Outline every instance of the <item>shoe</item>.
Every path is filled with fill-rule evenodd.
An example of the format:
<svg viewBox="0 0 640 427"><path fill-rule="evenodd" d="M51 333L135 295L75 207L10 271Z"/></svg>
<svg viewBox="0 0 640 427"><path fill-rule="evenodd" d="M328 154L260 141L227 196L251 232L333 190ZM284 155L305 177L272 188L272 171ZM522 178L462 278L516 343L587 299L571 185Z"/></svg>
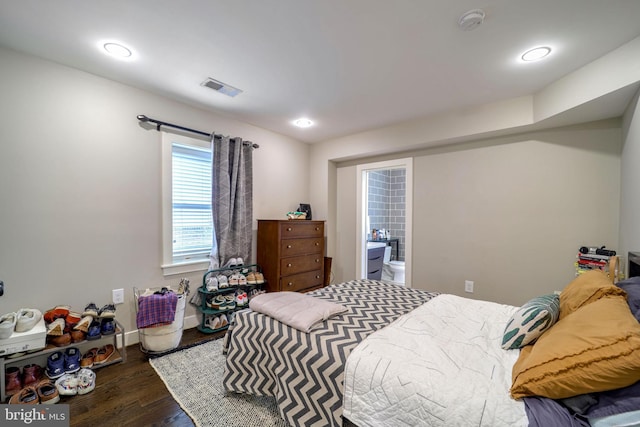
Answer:
<svg viewBox="0 0 640 427"><path fill-rule="evenodd" d="M54 404L60 401L60 396L54 382L48 379L46 379L39 382L36 387L36 390L41 404Z"/></svg>
<svg viewBox="0 0 640 427"><path fill-rule="evenodd" d="M85 308L82 314L84 316L91 316L95 318L98 317L98 312L99 312L98 308L95 303L91 302Z"/></svg>
<svg viewBox="0 0 640 427"><path fill-rule="evenodd" d="M254 272L249 272L247 276L246 275L247 284L257 284L256 276Z"/></svg>
<svg viewBox="0 0 640 427"><path fill-rule="evenodd" d="M92 367L94 363L94 359L97 353L98 349L99 348L92 348L83 355L81 360L80 363L81 368L90 368Z"/></svg>
<svg viewBox="0 0 640 427"><path fill-rule="evenodd" d="M39 365L35 364L29 364L23 367L22 382L23 386L33 385L38 383L42 376L42 369Z"/></svg>
<svg viewBox="0 0 640 427"><path fill-rule="evenodd" d="M59 395L64 395L71 396L77 394L77 390L78 380L75 374L64 374L56 380L55 385Z"/></svg>
<svg viewBox="0 0 640 427"><path fill-rule="evenodd" d="M215 310L220 310L225 309L226 299L221 295L217 295L212 299L210 305L209 303L210 308L214 309Z"/></svg>
<svg viewBox="0 0 640 427"><path fill-rule="evenodd" d="M244 292L240 292L236 297L236 302L237 306L243 306L247 304L248 302L248 297L246 293Z"/></svg>
<svg viewBox="0 0 640 427"><path fill-rule="evenodd" d="M209 277L206 282L206 287L207 291L213 291L218 290L218 282L216 277Z"/></svg>
<svg viewBox="0 0 640 427"><path fill-rule="evenodd" d="M13 313L8 313L0 317L0 339L7 339L13 334L16 324L17 314L12 312Z"/></svg>
<svg viewBox="0 0 640 427"><path fill-rule="evenodd" d="M235 296L232 294L228 294L223 297L226 299L226 309L234 309L236 306L235 300Z"/></svg>
<svg viewBox="0 0 640 427"><path fill-rule="evenodd" d="M111 335L115 333L115 323L114 319L110 318L106 318L101 320L101 333L103 336L106 335Z"/></svg>
<svg viewBox="0 0 640 427"><path fill-rule="evenodd" d="M97 364L102 364L108 361L109 358L111 357L115 350L114 346L112 344L108 344L98 350L95 357L94 358L94 364L99 365Z"/></svg>
<svg viewBox="0 0 640 427"><path fill-rule="evenodd" d="M264 277L262 273L258 272L255 273L256 280L256 284L263 284L264 282Z"/></svg>
<svg viewBox="0 0 640 427"><path fill-rule="evenodd" d="M87 333L92 322L94 318L93 317L89 315L85 315L73 328L74 330L78 330Z"/></svg>
<svg viewBox="0 0 640 427"><path fill-rule="evenodd" d="M101 308L98 315L102 318L114 318L116 309L114 304L107 304Z"/></svg>
<svg viewBox="0 0 640 427"><path fill-rule="evenodd" d="M218 275L217 278L219 289L228 288L229 286L228 280L226 276L224 275Z"/></svg>
<svg viewBox="0 0 640 427"><path fill-rule="evenodd" d="M87 340L95 340L101 338L101 325L99 321L93 320L89 328L89 330L87 334Z"/></svg>
<svg viewBox="0 0 640 427"><path fill-rule="evenodd" d="M220 327L220 317L218 316L213 316L208 319L209 320L208 327L213 330L219 329Z"/></svg>
<svg viewBox="0 0 640 427"><path fill-rule="evenodd" d="M236 261L235 266L240 266L244 265L244 262L242 258L240 257L239 257L235 259Z"/></svg>
<svg viewBox="0 0 640 427"><path fill-rule="evenodd" d="M63 347L68 345L72 343L72 338L70 333L64 333L64 334L57 336L49 335L47 338L47 342L57 347Z"/></svg>
<svg viewBox="0 0 640 427"><path fill-rule="evenodd" d="M64 318L55 318L48 326L47 335L49 335L58 336L63 335L65 327L65 322Z"/></svg>
<svg viewBox="0 0 640 427"><path fill-rule="evenodd" d="M40 403L37 391L36 391L35 387L29 386L24 388L17 393L13 395L9 401L9 404L38 404Z"/></svg>
<svg viewBox="0 0 640 427"><path fill-rule="evenodd" d="M96 376L94 372L90 369L83 368L78 372L77 377L77 394L80 395L86 394L94 390L95 386L95 382Z"/></svg>
<svg viewBox="0 0 640 427"><path fill-rule="evenodd" d="M65 350L64 357L64 370L66 374L75 373L80 369L80 362L81 354L79 349L75 347L70 347Z"/></svg>
<svg viewBox="0 0 640 427"><path fill-rule="evenodd" d="M82 317L83 316L79 313L75 312L69 312L69 313L65 318L65 325L64 332L71 332L76 325L81 321Z"/></svg>
<svg viewBox="0 0 640 427"><path fill-rule="evenodd" d="M47 363L46 374L49 378L54 379L61 377L64 373L64 357L62 352L58 351L49 355L47 359Z"/></svg>
<svg viewBox="0 0 640 427"><path fill-rule="evenodd" d="M228 280L229 286L238 286L239 284L239 277L238 279L239 274L237 273L235 273L231 275Z"/></svg>
<svg viewBox="0 0 640 427"><path fill-rule="evenodd" d="M241 286L245 285L247 284L247 280L246 276L240 273L237 273L238 285Z"/></svg>
<svg viewBox="0 0 640 427"><path fill-rule="evenodd" d="M222 314L220 317L220 328L226 327L228 324L229 323L227 318L225 314Z"/></svg>
<svg viewBox="0 0 640 427"><path fill-rule="evenodd" d="M15 331L18 332L26 332L30 330L39 322L42 317L42 313L36 309L31 309L23 308L18 311L17 316Z"/></svg>
<svg viewBox="0 0 640 427"><path fill-rule="evenodd" d="M7 367L5 370L5 393L7 397L17 393L22 389L22 383L20 375L20 369L17 367Z"/></svg>
<svg viewBox="0 0 640 427"><path fill-rule="evenodd" d="M71 337L71 342L74 343L78 343L84 341L86 338L86 333L82 331L78 330L74 330L70 333Z"/></svg>
<svg viewBox="0 0 640 427"><path fill-rule="evenodd" d="M70 310L70 306L57 306L53 309L51 309L44 313L44 318L46 323L51 323L55 320L59 318L65 318L69 314Z"/></svg>
<svg viewBox="0 0 640 427"><path fill-rule="evenodd" d="M235 258L230 258L220 269L231 268L237 265L237 259Z"/></svg>

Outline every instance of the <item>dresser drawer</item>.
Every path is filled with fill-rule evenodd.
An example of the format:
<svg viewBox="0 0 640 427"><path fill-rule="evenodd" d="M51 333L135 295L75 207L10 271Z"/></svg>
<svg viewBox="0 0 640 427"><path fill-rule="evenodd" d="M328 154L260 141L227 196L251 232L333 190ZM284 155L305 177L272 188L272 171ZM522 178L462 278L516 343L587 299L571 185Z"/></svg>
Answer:
<svg viewBox="0 0 640 427"><path fill-rule="evenodd" d="M291 221L280 223L280 234L282 239L308 237L323 237L324 235L323 223L313 223L305 222L305 220L289 220Z"/></svg>
<svg viewBox="0 0 640 427"><path fill-rule="evenodd" d="M323 269L314 271L282 277L280 281L280 291L298 291L315 287L319 287L323 286Z"/></svg>
<svg viewBox="0 0 640 427"><path fill-rule="evenodd" d="M323 240L322 236L317 238L293 239L286 239L281 241L281 257L287 257L308 254L318 253L322 251L323 245Z"/></svg>
<svg viewBox="0 0 640 427"><path fill-rule="evenodd" d="M321 253L315 254L285 258L280 260L280 268L281 276L287 276L303 272L306 272L323 268L324 257Z"/></svg>

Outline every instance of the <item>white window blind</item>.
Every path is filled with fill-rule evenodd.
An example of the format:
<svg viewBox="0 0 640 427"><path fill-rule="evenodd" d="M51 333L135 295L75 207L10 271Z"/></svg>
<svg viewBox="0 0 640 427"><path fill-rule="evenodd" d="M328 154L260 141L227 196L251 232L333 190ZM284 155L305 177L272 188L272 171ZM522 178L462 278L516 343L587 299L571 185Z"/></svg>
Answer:
<svg viewBox="0 0 640 427"><path fill-rule="evenodd" d="M176 262L205 257L211 252L213 231L211 200L211 150L176 143L172 143L172 205L173 261Z"/></svg>

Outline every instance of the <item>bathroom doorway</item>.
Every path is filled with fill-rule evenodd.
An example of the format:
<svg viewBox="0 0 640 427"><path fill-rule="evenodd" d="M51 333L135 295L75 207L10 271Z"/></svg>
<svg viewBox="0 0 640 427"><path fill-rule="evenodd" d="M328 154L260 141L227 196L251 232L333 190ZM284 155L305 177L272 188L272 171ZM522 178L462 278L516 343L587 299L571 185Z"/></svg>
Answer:
<svg viewBox="0 0 640 427"><path fill-rule="evenodd" d="M357 237L356 270L360 278L380 279L394 282L411 287L412 186L412 158L408 158L360 165L357 166Z"/></svg>

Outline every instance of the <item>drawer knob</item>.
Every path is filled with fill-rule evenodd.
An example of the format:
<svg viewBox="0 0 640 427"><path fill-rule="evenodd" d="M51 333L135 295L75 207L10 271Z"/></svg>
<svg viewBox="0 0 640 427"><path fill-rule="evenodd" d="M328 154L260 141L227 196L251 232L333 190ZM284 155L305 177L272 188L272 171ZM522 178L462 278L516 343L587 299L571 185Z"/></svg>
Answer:
<svg viewBox="0 0 640 427"><path fill-rule="evenodd" d="M316 231L320 231L320 227L316 227L315 229Z"/></svg>
<svg viewBox="0 0 640 427"><path fill-rule="evenodd" d="M292 264L290 263L286 265L288 266L286 267L292 267Z"/></svg>
<svg viewBox="0 0 640 427"><path fill-rule="evenodd" d="M289 249L293 247L291 245L287 245L288 250Z"/></svg>
<svg viewBox="0 0 640 427"><path fill-rule="evenodd" d="M315 246L319 246L319 242L317 242L316 241Z"/></svg>
<svg viewBox="0 0 640 427"><path fill-rule="evenodd" d="M288 226L287 231L292 231L292 229L293 228L289 227Z"/></svg>
<svg viewBox="0 0 640 427"><path fill-rule="evenodd" d="M321 277L318 275L316 275L316 279L319 279Z"/></svg>
<svg viewBox="0 0 640 427"><path fill-rule="evenodd" d="M293 286L293 283L291 282L289 282L287 286L289 287Z"/></svg>
<svg viewBox="0 0 640 427"><path fill-rule="evenodd" d="M316 259L315 262L318 263L320 262L320 259Z"/></svg>

